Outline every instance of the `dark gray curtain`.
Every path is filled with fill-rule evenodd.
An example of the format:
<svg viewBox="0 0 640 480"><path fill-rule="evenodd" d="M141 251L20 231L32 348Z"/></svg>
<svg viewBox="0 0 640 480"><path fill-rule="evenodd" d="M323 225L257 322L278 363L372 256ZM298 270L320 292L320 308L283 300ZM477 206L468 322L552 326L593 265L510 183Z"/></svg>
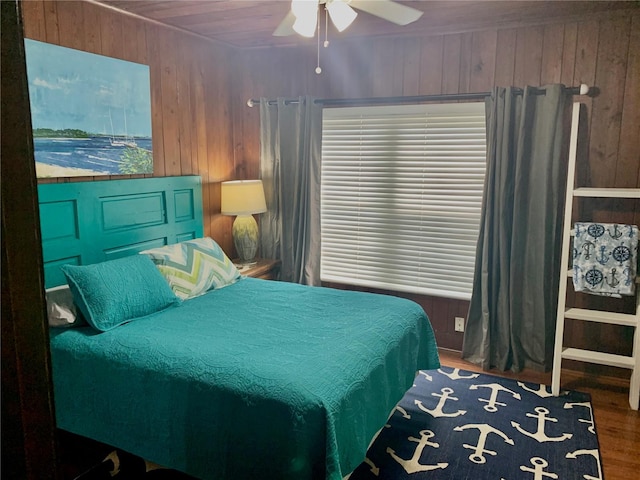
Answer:
<svg viewBox="0 0 640 480"><path fill-rule="evenodd" d="M281 280L311 285L320 285L320 196L322 117L322 107L314 103L314 99L310 97L300 97L296 104L278 98L276 105L270 105L265 98L260 100L261 177L263 181L268 211L260 216L260 249L262 257L282 260Z"/></svg>
<svg viewBox="0 0 640 480"><path fill-rule="evenodd" d="M473 290L463 344L463 358L488 370L493 367L503 370L519 371L525 367L546 371L551 367L556 316L561 247L563 202L566 183L566 163L563 157L563 120L566 98L563 85L546 86L546 95L532 88L526 88L523 95L516 95L512 88L496 88L486 102L487 120L487 165L481 223L477 249Z"/></svg>

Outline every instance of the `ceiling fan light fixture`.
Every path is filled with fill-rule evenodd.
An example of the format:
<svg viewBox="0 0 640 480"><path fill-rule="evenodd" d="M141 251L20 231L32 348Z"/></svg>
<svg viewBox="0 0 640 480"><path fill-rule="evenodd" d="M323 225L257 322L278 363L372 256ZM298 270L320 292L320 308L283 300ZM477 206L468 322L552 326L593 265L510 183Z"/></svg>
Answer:
<svg viewBox="0 0 640 480"><path fill-rule="evenodd" d="M317 13L315 16L306 18L297 18L292 28L294 31L302 36L310 38L314 37L316 29L317 21Z"/></svg>
<svg viewBox="0 0 640 480"><path fill-rule="evenodd" d="M332 1L327 1L326 6L332 21L337 30L340 32L344 31L354 21L357 16L357 12L348 5L348 4L341 0L334 0Z"/></svg>
<svg viewBox="0 0 640 480"><path fill-rule="evenodd" d="M305 37L312 38L315 34L318 17L318 0L292 0L291 5L291 11L296 19L292 27L295 32Z"/></svg>

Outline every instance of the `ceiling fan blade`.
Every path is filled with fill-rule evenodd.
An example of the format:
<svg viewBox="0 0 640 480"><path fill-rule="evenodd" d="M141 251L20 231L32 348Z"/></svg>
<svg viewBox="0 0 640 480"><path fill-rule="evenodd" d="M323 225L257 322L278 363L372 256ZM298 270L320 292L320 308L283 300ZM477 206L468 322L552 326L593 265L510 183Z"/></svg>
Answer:
<svg viewBox="0 0 640 480"><path fill-rule="evenodd" d="M294 23L296 22L296 18L292 11L289 11L286 16L278 26L272 35L275 36L287 36L292 35L296 33L293 28Z"/></svg>
<svg viewBox="0 0 640 480"><path fill-rule="evenodd" d="M352 0L348 2L350 6L386 20L390 21L399 25L406 25L415 21L424 13L412 7L397 3L391 0Z"/></svg>

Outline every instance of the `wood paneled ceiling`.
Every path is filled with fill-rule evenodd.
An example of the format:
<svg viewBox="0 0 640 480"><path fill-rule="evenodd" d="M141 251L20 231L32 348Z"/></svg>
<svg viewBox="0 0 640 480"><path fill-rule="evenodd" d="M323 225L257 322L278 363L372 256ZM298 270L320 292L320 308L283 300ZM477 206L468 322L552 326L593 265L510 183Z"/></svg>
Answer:
<svg viewBox="0 0 640 480"><path fill-rule="evenodd" d="M511 27L570 20L592 15L597 16L615 13L625 9L639 8L640 2L629 1L460 1L403 0L399 1L425 12L417 22L404 26L399 26L360 11L355 21L346 31L339 33L331 28L329 33L332 40L379 36L408 36L449 33L476 30L492 27ZM102 0L97 2L102 4L206 37L235 47L246 48L307 44L316 41L298 36L274 37L273 32L290 9L290 0L170 0L156 1Z"/></svg>

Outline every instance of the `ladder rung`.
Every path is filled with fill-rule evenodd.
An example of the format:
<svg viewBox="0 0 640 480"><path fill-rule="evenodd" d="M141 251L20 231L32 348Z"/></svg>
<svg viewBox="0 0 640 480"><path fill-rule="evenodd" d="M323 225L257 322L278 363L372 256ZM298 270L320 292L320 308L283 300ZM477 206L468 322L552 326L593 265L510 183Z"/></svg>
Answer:
<svg viewBox="0 0 640 480"><path fill-rule="evenodd" d="M640 189L632 188L601 188L581 187L573 190L573 195L579 197L588 197L611 198L640 198Z"/></svg>
<svg viewBox="0 0 640 480"><path fill-rule="evenodd" d="M639 324L638 319L635 315L616 313L606 311L582 309L578 308L570 308L564 314L565 318L602 323L621 325L625 326L638 327Z"/></svg>
<svg viewBox="0 0 640 480"><path fill-rule="evenodd" d="M581 361L585 362L631 369L635 368L635 361L633 357L624 356L600 352L572 348L568 348L562 351L562 358L565 359Z"/></svg>

